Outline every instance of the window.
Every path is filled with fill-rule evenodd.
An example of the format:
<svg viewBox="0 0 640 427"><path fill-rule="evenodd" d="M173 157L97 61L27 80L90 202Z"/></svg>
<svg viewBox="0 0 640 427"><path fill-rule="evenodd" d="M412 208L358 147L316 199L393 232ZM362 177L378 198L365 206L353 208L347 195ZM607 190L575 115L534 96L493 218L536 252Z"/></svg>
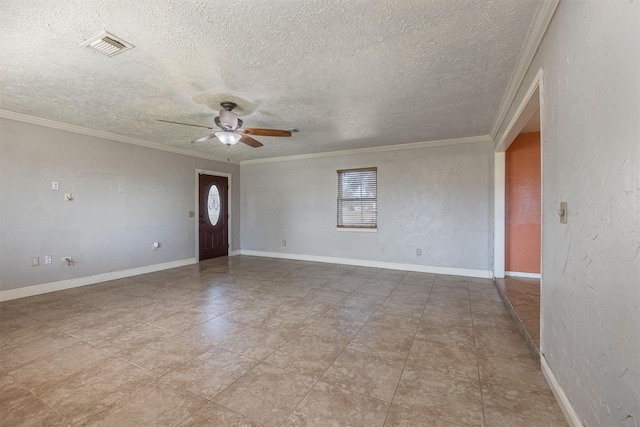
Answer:
<svg viewBox="0 0 640 427"><path fill-rule="evenodd" d="M362 228L377 229L377 168L363 168L361 169L338 170L337 226L341 228Z"/></svg>
<svg viewBox="0 0 640 427"><path fill-rule="evenodd" d="M208 195L208 201L207 206L208 214L211 225L215 226L218 222L220 215L220 194L217 185L213 184L210 188Z"/></svg>

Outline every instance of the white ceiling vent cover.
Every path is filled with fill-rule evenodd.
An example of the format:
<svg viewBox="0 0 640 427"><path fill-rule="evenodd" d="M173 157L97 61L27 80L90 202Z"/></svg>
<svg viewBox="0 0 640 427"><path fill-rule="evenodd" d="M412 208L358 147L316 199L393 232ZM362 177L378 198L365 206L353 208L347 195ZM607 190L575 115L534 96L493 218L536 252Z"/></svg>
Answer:
<svg viewBox="0 0 640 427"><path fill-rule="evenodd" d="M133 45L107 32L103 32L79 44L82 46L94 49L110 57L111 57L130 49L134 47Z"/></svg>

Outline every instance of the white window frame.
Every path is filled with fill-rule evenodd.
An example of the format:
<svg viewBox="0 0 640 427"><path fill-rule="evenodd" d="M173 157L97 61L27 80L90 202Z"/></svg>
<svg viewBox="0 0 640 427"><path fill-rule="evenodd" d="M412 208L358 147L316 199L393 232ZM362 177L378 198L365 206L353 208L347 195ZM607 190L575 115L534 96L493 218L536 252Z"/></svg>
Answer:
<svg viewBox="0 0 640 427"><path fill-rule="evenodd" d="M378 209L377 205L378 201L377 190L377 167L368 167L362 168L337 170L337 204L336 215L337 231L375 232L377 232L378 226L378 219L377 215ZM345 173L356 173L359 172L374 172L375 182L375 197L365 197L350 199L343 197L342 192L342 179ZM367 203L371 203L372 200L375 205L375 224L371 225L363 224L355 224L344 225L342 215L342 203L346 201L356 201L361 199Z"/></svg>

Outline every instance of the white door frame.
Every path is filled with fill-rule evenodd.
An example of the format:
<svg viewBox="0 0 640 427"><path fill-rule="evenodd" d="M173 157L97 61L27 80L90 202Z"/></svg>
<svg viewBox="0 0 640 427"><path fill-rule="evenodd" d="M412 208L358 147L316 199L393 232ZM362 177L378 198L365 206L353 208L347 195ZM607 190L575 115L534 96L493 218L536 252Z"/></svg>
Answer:
<svg viewBox="0 0 640 427"><path fill-rule="evenodd" d="M494 270L493 274L495 278L505 278L506 215L505 211L506 201L505 175L506 171L506 151L539 107L541 119L544 117L542 113L543 105L542 89L543 85L543 71L541 68L532 81L530 86L518 107L513 117L495 146L494 155ZM542 151L544 135L543 131L543 120L541 120L541 166L542 164ZM541 188L541 207L544 201L544 196ZM541 238L541 248L540 255L542 258L542 247L543 243ZM544 180L542 172L540 178ZM541 231L543 225L541 222Z"/></svg>
<svg viewBox="0 0 640 427"><path fill-rule="evenodd" d="M232 243L232 206L231 202L232 198L232 175L229 173L213 171L201 169L196 169L195 172L195 222L195 258L198 263L199 261L199 203L199 175L209 175L222 177L226 177L228 180L227 204L228 218L228 245L229 243L228 255L231 255L233 246Z"/></svg>

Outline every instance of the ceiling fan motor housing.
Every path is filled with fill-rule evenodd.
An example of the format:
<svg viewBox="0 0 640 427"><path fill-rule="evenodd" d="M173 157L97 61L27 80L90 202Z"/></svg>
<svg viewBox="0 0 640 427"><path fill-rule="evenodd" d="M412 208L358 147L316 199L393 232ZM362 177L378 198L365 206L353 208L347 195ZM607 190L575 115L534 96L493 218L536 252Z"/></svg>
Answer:
<svg viewBox="0 0 640 427"><path fill-rule="evenodd" d="M224 110L229 111L233 111L236 107L237 109L237 104L233 102L228 101L224 101L220 104Z"/></svg>
<svg viewBox="0 0 640 427"><path fill-rule="evenodd" d="M222 108L219 113L219 116L214 118L214 123L222 130L197 139L190 142L195 143L207 141L216 138L222 143L229 147L240 141L254 148L261 147L263 144L248 135L279 136L291 136L292 132L296 132L298 129L292 129L287 131L283 130L258 128L252 128L242 129L243 122L232 110L238 107L236 103L229 101L225 101L220 104ZM211 127L186 123L163 120L157 119L160 121L184 125L214 129Z"/></svg>

